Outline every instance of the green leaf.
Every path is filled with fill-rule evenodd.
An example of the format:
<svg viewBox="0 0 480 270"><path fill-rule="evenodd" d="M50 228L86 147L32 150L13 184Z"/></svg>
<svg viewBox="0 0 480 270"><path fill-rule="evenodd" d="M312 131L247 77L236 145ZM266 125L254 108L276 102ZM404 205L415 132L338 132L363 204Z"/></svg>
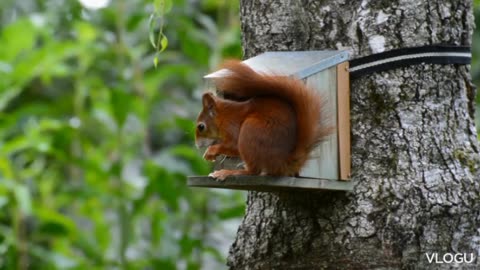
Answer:
<svg viewBox="0 0 480 270"><path fill-rule="evenodd" d="M2 90L4 91L0 90L0 111L3 111L9 104L9 102L19 95L22 91L23 90L19 87L12 87Z"/></svg>
<svg viewBox="0 0 480 270"><path fill-rule="evenodd" d="M245 207L243 204L237 206L224 209L220 210L218 213L219 218L223 220L224 220L241 217L245 214Z"/></svg>
<svg viewBox="0 0 480 270"><path fill-rule="evenodd" d="M157 15L155 14L151 14L149 20L149 38L151 45L155 48L157 48L155 36L155 31L156 21Z"/></svg>
<svg viewBox="0 0 480 270"><path fill-rule="evenodd" d="M114 118L115 118L116 122L119 127L122 127L130 110L131 98L131 96L121 89L113 89L111 92L111 106Z"/></svg>
<svg viewBox="0 0 480 270"><path fill-rule="evenodd" d="M21 19L11 24L6 26L3 30L0 35L0 43L2 44L2 48L0 51L0 59L5 60L9 62L13 60L19 56L21 52L31 50L33 47L38 33L36 29L32 23L29 19Z"/></svg>
<svg viewBox="0 0 480 270"><path fill-rule="evenodd" d="M72 42L56 43L46 43L43 47L26 53L16 65L13 72L10 77L10 83L11 85L6 93L2 93L0 88L0 106L5 106L23 91L25 90L25 85L35 78L41 76L44 80L55 75L67 74L64 65L61 65L66 59L78 53L81 47L77 44Z"/></svg>
<svg viewBox="0 0 480 270"><path fill-rule="evenodd" d="M143 27L142 24L142 23L144 19L144 13L143 13L139 11L132 14L132 15L128 20L127 24L127 28L129 31L133 31L139 27Z"/></svg>
<svg viewBox="0 0 480 270"><path fill-rule="evenodd" d="M181 249L181 253L186 257L192 256L191 255L195 248L201 247L202 246L202 242L198 239L193 238L187 235L183 235L179 242Z"/></svg>
<svg viewBox="0 0 480 270"><path fill-rule="evenodd" d="M162 52L167 48L168 44L168 40L166 36L162 34L161 33L160 47L159 52Z"/></svg>
<svg viewBox="0 0 480 270"><path fill-rule="evenodd" d="M165 8L164 13L166 13L170 12L173 6L173 4L172 0L166 0L164 1L165 3Z"/></svg>
<svg viewBox="0 0 480 270"><path fill-rule="evenodd" d="M11 180L15 178L15 169L10 159L2 155L0 155L0 176L2 180L3 181L0 181L4 185L6 181L4 180ZM7 154L3 146L0 145L0 149L1 147L2 149L3 154ZM1 189L2 185L0 185Z"/></svg>
<svg viewBox="0 0 480 270"><path fill-rule="evenodd" d="M154 67L157 68L159 60L158 55L159 54L156 54L153 60L154 64Z"/></svg>
<svg viewBox="0 0 480 270"><path fill-rule="evenodd" d="M35 209L35 214L39 219L40 222L39 231L45 234L52 236L68 236L73 237L76 233L76 226L74 222L70 218L51 209L44 207L40 207Z"/></svg>
<svg viewBox="0 0 480 270"><path fill-rule="evenodd" d="M160 195L160 199L166 202L168 206L174 210L178 210L178 200L179 186L178 178L174 174L170 174L166 169L159 166L152 162L147 162L144 169L145 173L149 180L149 183L146 188L146 192L151 194L156 193Z"/></svg>
<svg viewBox="0 0 480 270"><path fill-rule="evenodd" d="M154 9L156 13L158 13L162 12L164 5L164 0L154 0Z"/></svg>
<svg viewBox="0 0 480 270"><path fill-rule="evenodd" d="M87 43L91 42L95 40L97 36L97 31L92 24L82 21L81 22L77 22L75 25L76 35L77 33L77 39L81 42Z"/></svg>
<svg viewBox="0 0 480 270"><path fill-rule="evenodd" d="M175 259L168 259L162 258L164 259L154 259L152 260L153 264L154 265L152 265L154 269L171 270L175 270L177 269Z"/></svg>
<svg viewBox="0 0 480 270"><path fill-rule="evenodd" d="M180 117L176 117L175 120L175 125L180 128L186 133L190 135L192 135L188 137L191 138L193 143L195 127L195 125L194 121L192 121L192 119Z"/></svg>
<svg viewBox="0 0 480 270"><path fill-rule="evenodd" d="M163 15L171 11L173 4L171 0L154 0L154 4L155 12L160 14Z"/></svg>

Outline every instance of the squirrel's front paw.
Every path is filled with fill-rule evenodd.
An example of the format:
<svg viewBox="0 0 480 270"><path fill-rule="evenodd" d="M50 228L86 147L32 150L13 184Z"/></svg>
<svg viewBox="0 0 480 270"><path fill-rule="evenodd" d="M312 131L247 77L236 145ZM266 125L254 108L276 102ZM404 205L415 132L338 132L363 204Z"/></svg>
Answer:
<svg viewBox="0 0 480 270"><path fill-rule="evenodd" d="M227 170L217 170L219 171L214 171L207 176L215 178L218 181L224 181L226 177L228 177L230 175Z"/></svg>
<svg viewBox="0 0 480 270"><path fill-rule="evenodd" d="M203 156L204 159L208 161L214 162L216 160L216 156L218 156L207 151Z"/></svg>

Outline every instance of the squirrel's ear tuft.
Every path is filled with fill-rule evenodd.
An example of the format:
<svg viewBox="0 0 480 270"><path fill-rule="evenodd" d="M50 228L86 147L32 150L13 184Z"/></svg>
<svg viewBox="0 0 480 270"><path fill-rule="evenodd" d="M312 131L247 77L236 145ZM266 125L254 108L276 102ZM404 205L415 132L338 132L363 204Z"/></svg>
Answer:
<svg viewBox="0 0 480 270"><path fill-rule="evenodd" d="M215 114L216 107L215 98L213 94L214 93L206 92L208 93L204 93L202 97L203 108L213 115Z"/></svg>

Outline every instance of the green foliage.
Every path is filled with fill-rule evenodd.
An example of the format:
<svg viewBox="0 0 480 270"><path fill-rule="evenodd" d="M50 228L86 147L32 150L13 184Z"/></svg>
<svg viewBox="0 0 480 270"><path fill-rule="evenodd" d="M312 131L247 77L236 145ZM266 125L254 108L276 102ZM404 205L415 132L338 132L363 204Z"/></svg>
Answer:
<svg viewBox="0 0 480 270"><path fill-rule="evenodd" d="M224 57L240 57L239 28L237 20L238 7L226 1L153 1L149 0L113 1L106 8L94 10L85 8L77 1L56 0L44 1L39 0L19 1L7 0L0 3L0 161L0 269L222 269L227 249L218 243L218 234L226 238L222 224L243 215L243 193L186 188L186 175L204 175L211 170L194 146L194 119L200 108L201 78ZM150 14L161 15L161 25L149 21ZM153 67L152 59L156 59L157 68Z"/></svg>

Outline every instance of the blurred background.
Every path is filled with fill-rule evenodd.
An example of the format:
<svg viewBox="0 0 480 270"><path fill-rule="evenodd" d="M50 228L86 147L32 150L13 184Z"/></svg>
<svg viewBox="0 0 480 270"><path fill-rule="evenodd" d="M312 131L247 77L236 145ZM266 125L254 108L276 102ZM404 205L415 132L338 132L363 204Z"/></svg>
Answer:
<svg viewBox="0 0 480 270"><path fill-rule="evenodd" d="M0 0L0 269L225 269L225 259L244 210L245 192L186 188L186 175L206 175L211 169L194 146L194 120L201 108L202 78L225 57L241 57L238 2L229 0L174 1L171 10L164 15L163 33L168 39L167 49L158 55L158 65L154 68L155 50L150 41L149 18L155 9L152 0L21 0ZM160 16L153 25L158 32Z"/></svg>
<svg viewBox="0 0 480 270"><path fill-rule="evenodd" d="M191 189L186 186L186 175L206 175L211 169L194 146L194 120L200 109L200 97L203 91L202 77L217 66L225 58L241 58L238 0L175 0L168 12L149 19L158 4L172 1L146 0L0 0L0 269L225 269L225 259L244 211L246 193L211 189ZM472 75L478 86L480 78L480 33L476 32L474 38ZM475 0L476 25L480 26L480 1ZM151 38L155 44L160 40L165 50L159 54L152 46ZM157 39L160 28L167 39Z"/></svg>

